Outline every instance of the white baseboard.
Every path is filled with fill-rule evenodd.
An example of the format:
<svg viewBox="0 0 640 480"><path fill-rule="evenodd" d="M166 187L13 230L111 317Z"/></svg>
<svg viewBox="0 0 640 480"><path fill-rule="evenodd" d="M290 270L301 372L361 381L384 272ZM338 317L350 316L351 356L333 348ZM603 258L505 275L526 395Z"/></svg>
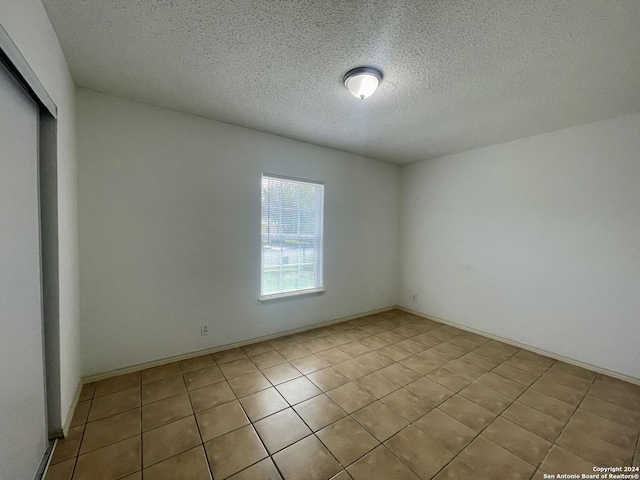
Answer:
<svg viewBox="0 0 640 480"><path fill-rule="evenodd" d="M98 381L116 376L135 372L149 368L184 360L229 349L290 335L358 318L369 315L385 312L400 307L392 306L382 308L344 317L286 331L233 343L210 348L156 360L97 374L83 376L80 388L83 384ZM80 393L80 389L77 394L76 403Z"/></svg>
<svg viewBox="0 0 640 480"><path fill-rule="evenodd" d="M640 379L628 375L613 371L594 365L590 364L552 352L533 346L525 344L480 330L433 316L401 306L396 306L395 308L433 321L445 324L476 334L489 338L548 357L576 366L634 384L640 385Z"/></svg>

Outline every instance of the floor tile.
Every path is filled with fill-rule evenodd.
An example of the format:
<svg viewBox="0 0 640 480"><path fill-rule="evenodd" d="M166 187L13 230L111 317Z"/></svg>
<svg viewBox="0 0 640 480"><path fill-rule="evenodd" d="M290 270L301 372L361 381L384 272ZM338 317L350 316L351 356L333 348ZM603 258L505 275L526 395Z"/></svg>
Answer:
<svg viewBox="0 0 640 480"><path fill-rule="evenodd" d="M337 459L343 467L346 467L379 445L379 442L368 432L350 417L346 417L338 421L317 432L318 437Z"/></svg>
<svg viewBox="0 0 640 480"><path fill-rule="evenodd" d="M194 412L198 412L236 399L235 395L227 382L220 382L215 384L214 384L190 391L189 394Z"/></svg>
<svg viewBox="0 0 640 480"><path fill-rule="evenodd" d="M565 371L552 368L544 373L540 378L541 380L548 379L557 384L571 388L585 394L594 381L590 380L587 380L581 377L573 375Z"/></svg>
<svg viewBox="0 0 640 480"><path fill-rule="evenodd" d="M580 403L585 393L563 385L556 383L552 378L543 376L531 385L531 389L541 392L571 405L576 406Z"/></svg>
<svg viewBox="0 0 640 480"><path fill-rule="evenodd" d="M419 478L403 463L385 447L381 445L363 457L347 468L347 471L354 480L418 480Z"/></svg>
<svg viewBox="0 0 640 480"><path fill-rule="evenodd" d="M565 424L554 418L528 406L516 401L502 413L503 417L552 442L554 442L563 429Z"/></svg>
<svg viewBox="0 0 640 480"><path fill-rule="evenodd" d="M435 349L435 347L432 347L420 353L416 356L431 363L432 364L437 365L436 369L441 367L448 363L452 360L449 355L445 353Z"/></svg>
<svg viewBox="0 0 640 480"><path fill-rule="evenodd" d="M186 392L186 388L182 376L173 376L164 379L142 385L142 404L144 405Z"/></svg>
<svg viewBox="0 0 640 480"><path fill-rule="evenodd" d="M275 349L266 341L255 343L241 347L242 351L249 357L270 351L272 351Z"/></svg>
<svg viewBox="0 0 640 480"><path fill-rule="evenodd" d="M346 416L348 414L342 409L326 395L318 395L295 406L294 408L297 413L314 432Z"/></svg>
<svg viewBox="0 0 640 480"><path fill-rule="evenodd" d="M554 445L545 459L539 467L546 472L558 473L585 474L593 474L596 465L579 456L574 454L563 448L557 445Z"/></svg>
<svg viewBox="0 0 640 480"><path fill-rule="evenodd" d="M277 350L278 350L282 347L289 345L294 345L299 343L294 339L292 335L288 335L286 336L280 337L267 341L267 343Z"/></svg>
<svg viewBox="0 0 640 480"><path fill-rule="evenodd" d="M495 421L484 430L482 434L494 442L525 460L533 465L538 466L546 456L552 445L550 442L527 430L499 416Z"/></svg>
<svg viewBox="0 0 640 480"><path fill-rule="evenodd" d="M330 478L342 469L336 460L315 436L311 435L276 453L273 457L274 461L285 480L297 480L301 479L310 480L325 480Z"/></svg>
<svg viewBox="0 0 640 480"><path fill-rule="evenodd" d="M633 451L629 452L571 426L567 426L563 431L556 441L556 444L575 454L576 454L597 465L614 466L619 466L628 465L632 462Z"/></svg>
<svg viewBox="0 0 640 480"><path fill-rule="evenodd" d="M76 461L75 456L74 458L58 463L54 465L50 465L47 470L44 480L71 480L75 465Z"/></svg>
<svg viewBox="0 0 640 480"><path fill-rule="evenodd" d="M252 373L231 379L228 382L235 395L239 398L270 387L272 385L263 374L259 372Z"/></svg>
<svg viewBox="0 0 640 480"><path fill-rule="evenodd" d="M383 340L374 336L369 336L357 340L362 344L373 350L375 350L386 346L390 344L390 343Z"/></svg>
<svg viewBox="0 0 640 480"><path fill-rule="evenodd" d="M493 480L504 478L543 478L544 473L592 473L593 464L639 464L640 390L638 386L401 311L393 310L242 347L167 364L85 385L72 418L70 436L58 443L47 480L62 480L81 479L146 480L150 478L179 480L208 479L210 467L218 470L217 478L253 479L320 478L339 480L414 478ZM280 473L264 445L286 468Z"/></svg>
<svg viewBox="0 0 640 480"><path fill-rule="evenodd" d="M135 388L99 397L93 399L89 413L88 421L92 421L126 411L141 406L140 386Z"/></svg>
<svg viewBox="0 0 640 480"><path fill-rule="evenodd" d="M528 371L521 370L505 362L499 365L492 370L492 372L508 379L524 385L529 386L538 379L540 375L536 373L532 373Z"/></svg>
<svg viewBox="0 0 640 480"><path fill-rule="evenodd" d="M413 355L412 353L407 351L396 345L390 345L377 350L379 353L388 357L397 362Z"/></svg>
<svg viewBox="0 0 640 480"><path fill-rule="evenodd" d="M394 435L409 424L407 420L396 413L380 401L376 401L352 414L352 417L365 428L375 437L382 442Z"/></svg>
<svg viewBox="0 0 640 480"><path fill-rule="evenodd" d="M79 456L76 465L73 480L115 480L134 473L141 470L141 441L140 436L135 436L130 438L88 453L84 455Z"/></svg>
<svg viewBox="0 0 640 480"><path fill-rule="evenodd" d="M377 334L376 337L385 341L389 343L394 344L398 342L400 342L406 339L406 337L397 333L390 331L384 331L384 332ZM424 349L424 346L421 348Z"/></svg>
<svg viewBox="0 0 640 480"><path fill-rule="evenodd" d="M353 478L345 471L347 470L343 470L336 475L330 478L332 479L329 480L353 480Z"/></svg>
<svg viewBox="0 0 640 480"><path fill-rule="evenodd" d="M141 433L141 409L137 408L123 413L112 416L90 423L86 425L79 453L82 454L117 442Z"/></svg>
<svg viewBox="0 0 640 480"><path fill-rule="evenodd" d="M360 328L356 327L345 331L342 333L346 336L354 340L359 340L365 337L371 336L370 335L370 334Z"/></svg>
<svg viewBox="0 0 640 480"><path fill-rule="evenodd" d="M479 473L470 466L458 458L456 457L439 473L434 478L434 480L475 480L492 480L487 477Z"/></svg>
<svg viewBox="0 0 640 480"><path fill-rule="evenodd" d="M385 442L385 446L416 473L421 479L430 479L450 461L453 459L453 455L435 441L413 426L409 426Z"/></svg>
<svg viewBox="0 0 640 480"><path fill-rule="evenodd" d="M141 376L140 372L135 372L133 373L110 378L97 382L95 390L94 397L101 397L110 394L132 389L141 386Z"/></svg>
<svg viewBox="0 0 640 480"><path fill-rule="evenodd" d="M53 453L51 461L51 464L56 464L77 456L79 451L85 426L81 424L81 426L70 428L67 436L63 439L58 440Z"/></svg>
<svg viewBox="0 0 640 480"><path fill-rule="evenodd" d="M307 378L313 382L320 389L325 392L336 388L349 382L349 380L332 367L326 368L307 375Z"/></svg>
<svg viewBox="0 0 640 480"><path fill-rule="evenodd" d="M142 430L147 431L188 416L192 415L193 411L189 397L187 392L179 395L167 398L154 403L149 404L142 407Z"/></svg>
<svg viewBox="0 0 640 480"><path fill-rule="evenodd" d="M478 366L487 370L490 370L494 368L502 362L489 359L473 351L466 354L459 358L466 362Z"/></svg>
<svg viewBox="0 0 640 480"><path fill-rule="evenodd" d="M457 395L452 397L437 407L446 413L455 418L477 432L481 431L495 419L496 415L488 410L473 402L463 397Z"/></svg>
<svg viewBox="0 0 640 480"><path fill-rule="evenodd" d="M355 380L355 383L365 390L374 397L379 399L387 395L392 392L401 388L401 386L388 378L388 377L379 372L374 372L374 373L367 375Z"/></svg>
<svg viewBox="0 0 640 480"><path fill-rule="evenodd" d="M164 379L173 376L182 374L180 367L178 362L174 362L143 370L142 369L141 376L141 381L143 385L149 383Z"/></svg>
<svg viewBox="0 0 640 480"><path fill-rule="evenodd" d="M196 414L196 419L201 437L203 442L206 442L249 424L246 414L238 401L233 401L205 410L201 411Z"/></svg>
<svg viewBox="0 0 640 480"><path fill-rule="evenodd" d="M275 350L264 352L250 357L251 361L261 370L267 368L287 362L287 359Z"/></svg>
<svg viewBox="0 0 640 480"><path fill-rule="evenodd" d="M145 468L199 445L201 441L196 422L194 416L189 416L146 432L142 434L143 453L142 451L143 467Z"/></svg>
<svg viewBox="0 0 640 480"><path fill-rule="evenodd" d="M482 376L487 373L487 370L467 362L462 359L457 359L445 365L447 369L472 381L476 380Z"/></svg>
<svg viewBox="0 0 640 480"><path fill-rule="evenodd" d="M259 371L252 361L248 358L244 358L242 359L236 360L226 363L220 364L219 367L227 380Z"/></svg>
<svg viewBox="0 0 640 480"><path fill-rule="evenodd" d="M456 393L441 385L426 378L422 378L407 385L405 388L432 405L437 406L455 394Z"/></svg>
<svg viewBox="0 0 640 480"><path fill-rule="evenodd" d="M525 391L527 387L523 385L500 376L493 373L489 372L476 381L484 386L496 391L512 399L515 399Z"/></svg>
<svg viewBox="0 0 640 480"><path fill-rule="evenodd" d="M569 364L564 362L558 361L549 369L550 372L557 370L582 378L591 382L596 379L597 375L595 372L587 370L583 368Z"/></svg>
<svg viewBox="0 0 640 480"><path fill-rule="evenodd" d="M286 447L311 434L312 432L293 409L288 408L284 410L269 416L255 423L254 426L256 430L270 454L273 454Z"/></svg>
<svg viewBox="0 0 640 480"><path fill-rule="evenodd" d="M293 366L303 374L306 375L325 368L330 365L315 355L312 354L292 360L291 363Z"/></svg>
<svg viewBox="0 0 640 480"><path fill-rule="evenodd" d="M91 382L93 383L88 383L83 385L81 391L80 396L78 401L80 402L88 400L90 400L93 398L96 386L96 382Z"/></svg>
<svg viewBox="0 0 640 480"><path fill-rule="evenodd" d="M640 412L633 411L590 395L586 395L581 403L579 408L593 414L622 425L626 425L640 430Z"/></svg>
<svg viewBox="0 0 640 480"><path fill-rule="evenodd" d="M214 478L219 479L226 478L254 464L268 456L267 452L251 424L246 426L210 441L204 444Z"/></svg>
<svg viewBox="0 0 640 480"><path fill-rule="evenodd" d="M402 365L415 371L421 375L426 375L439 368L442 365L440 364L428 359L426 359L419 355L414 355L398 362Z"/></svg>
<svg viewBox="0 0 640 480"><path fill-rule="evenodd" d="M328 391L327 395L343 409L350 414L359 409L374 402L376 399L359 386L353 382L351 382L333 390Z"/></svg>
<svg viewBox="0 0 640 480"><path fill-rule="evenodd" d="M184 360L179 362L180 368L184 374L185 373L204 368L215 366L215 363L211 355L204 355Z"/></svg>
<svg viewBox="0 0 640 480"><path fill-rule="evenodd" d="M299 344L295 343L295 344L288 345L280 347L277 349L281 356L285 358L288 361L292 362L292 361L312 354L309 349Z"/></svg>
<svg viewBox="0 0 640 480"><path fill-rule="evenodd" d="M280 475L271 458L267 458L230 477L229 480L281 480L282 478Z"/></svg>
<svg viewBox="0 0 640 480"><path fill-rule="evenodd" d="M271 387L240 399L240 402L251 421L255 422L260 419L289 407L288 403L285 400L278 392L275 388Z"/></svg>
<svg viewBox="0 0 640 480"><path fill-rule="evenodd" d="M353 341L342 345L338 348L350 356L355 358L355 357L371 352L370 348L356 341Z"/></svg>
<svg viewBox="0 0 640 480"><path fill-rule="evenodd" d="M568 424L569 427L573 427L623 449L632 452L635 447L638 436L638 429L625 426L619 424L590 413L578 407Z"/></svg>
<svg viewBox="0 0 640 480"><path fill-rule="evenodd" d="M383 375L394 382L400 385L404 386L417 380L422 376L413 370L398 363L393 364L379 370L379 373Z"/></svg>
<svg viewBox="0 0 640 480"><path fill-rule="evenodd" d="M438 409L434 409L418 420L413 425L435 440L453 454L457 454L464 448L477 436L476 432L457 420L442 411Z"/></svg>
<svg viewBox="0 0 640 480"><path fill-rule="evenodd" d="M73 415L70 426L78 426L86 423L90 408L91 404L91 399L86 401L78 402Z"/></svg>
<svg viewBox="0 0 640 480"><path fill-rule="evenodd" d="M373 351L368 353L361 356L357 357L356 361L367 368L370 368L372 372L383 368L394 363L389 357L383 355L376 351Z"/></svg>
<svg viewBox="0 0 640 480"><path fill-rule="evenodd" d="M449 360L453 360L458 358L467 353L468 353L469 349L451 343L447 341L431 348L442 353L446 355Z"/></svg>
<svg viewBox="0 0 640 480"><path fill-rule="evenodd" d="M566 423L573 413L575 409L575 407L562 401L532 389L528 389L518 398L518 402L525 404L562 422Z"/></svg>
<svg viewBox="0 0 640 480"><path fill-rule="evenodd" d="M214 366L202 369L201 369L184 374L183 377L188 390L193 390L224 381L225 378L218 366Z"/></svg>
<svg viewBox="0 0 640 480"><path fill-rule="evenodd" d="M318 353L315 355L330 365L334 365L346 361L351 360L353 357L339 348L335 347Z"/></svg>
<svg viewBox="0 0 640 480"><path fill-rule="evenodd" d="M528 480L534 473L536 468L532 465L488 439L481 435L472 440L471 444L460 453L458 458L466 463L481 474L493 479L499 479L508 478L514 480Z"/></svg>
<svg viewBox="0 0 640 480"><path fill-rule="evenodd" d="M212 355L216 363L219 365L248 357L241 348L234 348L218 352L217 352Z"/></svg>
<svg viewBox="0 0 640 480"><path fill-rule="evenodd" d="M436 382L453 391L458 392L467 386L472 382L467 378L459 375L444 367L427 374L426 378Z"/></svg>
<svg viewBox="0 0 640 480"><path fill-rule="evenodd" d="M412 337L413 340L418 342L422 344L427 348L431 347L443 342L443 340L433 337L427 332Z"/></svg>
<svg viewBox="0 0 640 480"><path fill-rule="evenodd" d="M589 394L623 407L640 413L640 386L635 385L625 382L600 375L588 391Z"/></svg>
<svg viewBox="0 0 640 480"><path fill-rule="evenodd" d="M149 479L158 480L211 480L208 465L204 451L203 446L198 446L154 465L144 470L144 476L145 480Z"/></svg>
<svg viewBox="0 0 640 480"><path fill-rule="evenodd" d="M262 370L262 372L265 376L271 383L275 385L286 382L293 379L301 376L301 373L289 363L279 365L275 366Z"/></svg>
<svg viewBox="0 0 640 480"><path fill-rule="evenodd" d="M381 401L387 406L410 422L414 422L421 417L434 408L434 407L422 399L405 388L402 388L382 398Z"/></svg>
<svg viewBox="0 0 640 480"><path fill-rule="evenodd" d="M460 395L487 409L494 413L499 414L507 408L513 401L512 399L496 391L477 383L472 383L459 392Z"/></svg>
<svg viewBox="0 0 640 480"><path fill-rule="evenodd" d="M294 405L313 397L322 393L311 381L304 377L301 377L278 385L275 387L290 405Z"/></svg>
<svg viewBox="0 0 640 480"><path fill-rule="evenodd" d="M429 348L426 345L411 338L399 342L394 345L398 345L397 346L414 354L419 354Z"/></svg>
<svg viewBox="0 0 640 480"><path fill-rule="evenodd" d="M372 372L369 369L358 362L358 359L352 359L334 365L334 368L346 377L351 380L355 380Z"/></svg>

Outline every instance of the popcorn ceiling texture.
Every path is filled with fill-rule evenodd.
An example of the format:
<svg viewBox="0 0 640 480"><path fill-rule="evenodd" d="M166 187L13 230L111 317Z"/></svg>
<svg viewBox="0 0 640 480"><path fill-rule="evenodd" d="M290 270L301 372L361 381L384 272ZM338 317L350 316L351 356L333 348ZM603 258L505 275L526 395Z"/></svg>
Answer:
<svg viewBox="0 0 640 480"><path fill-rule="evenodd" d="M43 0L67 59L75 82L80 86L321 145L336 148L395 163L406 163L640 111L640 2L636 0L441 0L332 1L324 0ZM362 64L380 67L386 76L378 92L363 103L352 96L341 84L343 73Z"/></svg>

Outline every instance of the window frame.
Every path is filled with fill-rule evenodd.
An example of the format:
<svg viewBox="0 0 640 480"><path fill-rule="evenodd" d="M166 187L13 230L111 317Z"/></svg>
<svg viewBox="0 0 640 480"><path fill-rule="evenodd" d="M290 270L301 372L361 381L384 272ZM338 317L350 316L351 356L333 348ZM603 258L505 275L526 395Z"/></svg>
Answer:
<svg viewBox="0 0 640 480"><path fill-rule="evenodd" d="M295 182L321 187L319 191L319 199L316 193L316 211L319 218L317 222L318 231L315 237L316 247L316 254L315 271L316 285L313 287L266 294L263 294L263 266L264 256L262 222L262 197L260 206L261 212L260 243L260 290L259 301L263 303L283 299L319 294L325 292L324 283L324 189L325 185L323 181L312 180L263 172L261 176L261 188L265 178Z"/></svg>

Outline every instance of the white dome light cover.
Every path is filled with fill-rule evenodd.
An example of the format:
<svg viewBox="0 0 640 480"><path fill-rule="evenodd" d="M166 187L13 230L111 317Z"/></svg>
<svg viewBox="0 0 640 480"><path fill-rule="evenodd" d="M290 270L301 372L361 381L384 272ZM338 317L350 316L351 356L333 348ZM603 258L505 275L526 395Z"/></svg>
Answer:
<svg viewBox="0 0 640 480"><path fill-rule="evenodd" d="M344 84L354 96L361 99L365 99L374 93L382 79L382 73L376 69L368 67L359 67L347 72L344 77Z"/></svg>

